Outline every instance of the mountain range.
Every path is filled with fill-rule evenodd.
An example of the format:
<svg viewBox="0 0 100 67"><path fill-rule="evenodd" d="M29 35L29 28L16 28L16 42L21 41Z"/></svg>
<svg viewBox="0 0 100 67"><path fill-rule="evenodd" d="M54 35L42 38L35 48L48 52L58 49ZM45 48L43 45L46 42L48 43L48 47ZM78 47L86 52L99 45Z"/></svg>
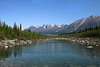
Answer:
<svg viewBox="0 0 100 67"><path fill-rule="evenodd" d="M77 32L79 32L77 31L84 30L86 28L93 27L91 28L98 26L100 26L100 16L90 15L92 16L86 17L88 18L83 18L76 21L69 25L65 24L60 25L54 24L48 24L50 25L46 24L45 24L42 26L33 25L26 29L27 30L34 31L38 33L46 34L55 35L63 33Z"/></svg>

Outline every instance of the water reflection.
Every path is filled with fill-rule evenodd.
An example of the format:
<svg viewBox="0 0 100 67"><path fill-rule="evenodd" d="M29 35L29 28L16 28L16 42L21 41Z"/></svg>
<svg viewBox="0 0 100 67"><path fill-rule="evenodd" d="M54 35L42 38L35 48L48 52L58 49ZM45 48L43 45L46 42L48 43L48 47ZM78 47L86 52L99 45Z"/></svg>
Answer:
<svg viewBox="0 0 100 67"><path fill-rule="evenodd" d="M1 59L5 60L5 58L7 58L12 55L12 50L8 49L0 49L0 60L3 60Z"/></svg>
<svg viewBox="0 0 100 67"><path fill-rule="evenodd" d="M5 60L5 58L14 57L18 56L22 56L22 46L14 46L16 47L6 49L2 48L4 49L0 49L0 60Z"/></svg>
<svg viewBox="0 0 100 67"><path fill-rule="evenodd" d="M100 48L96 47L92 49L87 49L86 46L79 45L77 44L73 44L69 42L65 41L55 40L51 40L47 41L43 41L30 45L20 46L16 46L11 48L5 49L0 49L0 58L1 62L0 63L1 66L0 67L5 67L4 65L8 66L9 65L13 65L8 67L33 67L31 66L36 67L74 67L76 66L85 67L89 65L89 66L94 65L94 67L99 67L100 65Z"/></svg>
<svg viewBox="0 0 100 67"><path fill-rule="evenodd" d="M32 45L18 46L16 46L12 48L4 49L0 49L0 60L5 60L5 58L9 58L11 55L13 57L22 56L22 49L24 54L24 52L27 53L33 53L31 54L38 53L52 53L50 54L63 53L61 54L65 53L69 53L78 54L85 56L88 56L92 58L99 58L100 56L100 48L99 47L95 47L92 49L86 49L86 46L79 45L77 44L73 44L69 42L63 41L41 41L43 42L39 42Z"/></svg>

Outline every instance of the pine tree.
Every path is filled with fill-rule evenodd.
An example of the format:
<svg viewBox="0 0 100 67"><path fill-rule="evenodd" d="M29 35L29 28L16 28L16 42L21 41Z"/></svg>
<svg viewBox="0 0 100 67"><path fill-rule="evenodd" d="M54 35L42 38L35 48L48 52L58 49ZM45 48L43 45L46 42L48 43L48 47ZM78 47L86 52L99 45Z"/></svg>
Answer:
<svg viewBox="0 0 100 67"><path fill-rule="evenodd" d="M96 26L96 30L100 29L98 28L100 27Z"/></svg>
<svg viewBox="0 0 100 67"><path fill-rule="evenodd" d="M9 29L8 24L5 29L5 33L6 37L9 37Z"/></svg>
<svg viewBox="0 0 100 67"><path fill-rule="evenodd" d="M11 26L9 26L9 35L12 35L13 30Z"/></svg>
<svg viewBox="0 0 100 67"><path fill-rule="evenodd" d="M5 30L6 26L5 22L4 21L3 28L3 32Z"/></svg>
<svg viewBox="0 0 100 67"><path fill-rule="evenodd" d="M17 35L18 37L20 35L20 31L18 26Z"/></svg>
<svg viewBox="0 0 100 67"><path fill-rule="evenodd" d="M13 38L17 37L17 27L16 23L14 23L13 32L12 33L12 37L15 37Z"/></svg>
<svg viewBox="0 0 100 67"><path fill-rule="evenodd" d="M20 31L22 31L22 25L20 23Z"/></svg>
<svg viewBox="0 0 100 67"><path fill-rule="evenodd" d="M2 30L1 21L0 19L0 32Z"/></svg>
<svg viewBox="0 0 100 67"><path fill-rule="evenodd" d="M27 31L30 32L30 29Z"/></svg>
<svg viewBox="0 0 100 67"><path fill-rule="evenodd" d="M17 26L15 22L14 24L14 28L13 26L14 31L17 31Z"/></svg>

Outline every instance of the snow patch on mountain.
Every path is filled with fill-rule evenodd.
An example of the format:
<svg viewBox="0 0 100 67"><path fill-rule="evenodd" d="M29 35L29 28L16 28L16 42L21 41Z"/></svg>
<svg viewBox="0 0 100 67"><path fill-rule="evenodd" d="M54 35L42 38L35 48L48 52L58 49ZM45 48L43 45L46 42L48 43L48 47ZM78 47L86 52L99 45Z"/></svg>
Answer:
<svg viewBox="0 0 100 67"><path fill-rule="evenodd" d="M39 26L35 25L30 26L32 27L39 28Z"/></svg>

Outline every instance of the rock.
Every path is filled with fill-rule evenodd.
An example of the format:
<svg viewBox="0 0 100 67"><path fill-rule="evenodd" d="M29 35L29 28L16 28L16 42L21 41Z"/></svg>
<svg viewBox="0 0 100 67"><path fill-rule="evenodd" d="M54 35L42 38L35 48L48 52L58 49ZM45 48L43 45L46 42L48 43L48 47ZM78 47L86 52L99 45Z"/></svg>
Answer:
<svg viewBox="0 0 100 67"><path fill-rule="evenodd" d="M5 41L4 45L6 46L7 44Z"/></svg>
<svg viewBox="0 0 100 67"><path fill-rule="evenodd" d="M5 48L8 48L8 46L5 46Z"/></svg>
<svg viewBox="0 0 100 67"><path fill-rule="evenodd" d="M27 44L31 44L33 42L30 40L26 40Z"/></svg>
<svg viewBox="0 0 100 67"><path fill-rule="evenodd" d="M88 37L87 39L89 39Z"/></svg>
<svg viewBox="0 0 100 67"><path fill-rule="evenodd" d="M20 42L21 45L28 44L26 41L22 40Z"/></svg>
<svg viewBox="0 0 100 67"><path fill-rule="evenodd" d="M11 44L9 47L13 47Z"/></svg>
<svg viewBox="0 0 100 67"><path fill-rule="evenodd" d="M15 45L15 40L8 40L8 43L12 45Z"/></svg>
<svg viewBox="0 0 100 67"><path fill-rule="evenodd" d="M24 41L24 40L12 39L14 40L4 39L6 40L2 40L1 39L0 44L1 49L3 47L7 48L9 47L7 46L12 47L16 45L19 45L30 44L32 43L32 40L28 40Z"/></svg>
<svg viewBox="0 0 100 67"><path fill-rule="evenodd" d="M83 43L86 41L82 40Z"/></svg>
<svg viewBox="0 0 100 67"><path fill-rule="evenodd" d="M2 42L0 42L0 47L3 47L4 46Z"/></svg>
<svg viewBox="0 0 100 67"><path fill-rule="evenodd" d="M16 45L21 45L18 43L16 43Z"/></svg>
<svg viewBox="0 0 100 67"><path fill-rule="evenodd" d="M95 45L98 46L100 45Z"/></svg>
<svg viewBox="0 0 100 67"><path fill-rule="evenodd" d="M93 48L93 46L88 46L85 48Z"/></svg>
<svg viewBox="0 0 100 67"><path fill-rule="evenodd" d="M76 38L72 37L74 38L53 38L59 40L64 40L71 41L73 43L79 43L81 45L88 45L89 46L90 45L95 46L99 46L100 44L100 39L96 38Z"/></svg>

